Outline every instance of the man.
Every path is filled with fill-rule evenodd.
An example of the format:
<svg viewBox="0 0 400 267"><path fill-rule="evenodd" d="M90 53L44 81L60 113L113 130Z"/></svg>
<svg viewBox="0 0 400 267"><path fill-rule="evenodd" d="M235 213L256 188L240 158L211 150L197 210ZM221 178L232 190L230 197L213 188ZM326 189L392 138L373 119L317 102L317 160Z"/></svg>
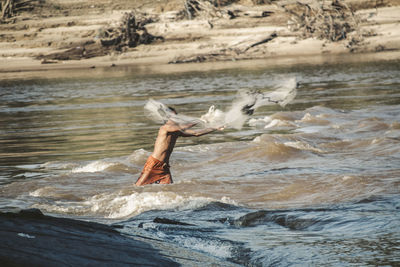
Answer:
<svg viewBox="0 0 400 267"><path fill-rule="evenodd" d="M198 130L189 129L196 125L196 123L181 125L169 119L164 125L160 127L155 143L153 152L145 164L142 172L135 185L140 186L156 183L157 184L169 184L173 182L169 168L169 159L178 137L189 137L193 136L197 137L219 130L223 130L225 127L213 128L209 128ZM177 114L173 108L169 107L170 110Z"/></svg>

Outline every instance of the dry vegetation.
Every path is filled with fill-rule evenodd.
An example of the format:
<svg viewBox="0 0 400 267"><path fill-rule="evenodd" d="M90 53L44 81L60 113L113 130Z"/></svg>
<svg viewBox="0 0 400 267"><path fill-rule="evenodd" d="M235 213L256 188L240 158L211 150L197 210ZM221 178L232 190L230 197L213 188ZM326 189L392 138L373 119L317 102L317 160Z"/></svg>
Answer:
<svg viewBox="0 0 400 267"><path fill-rule="evenodd" d="M365 38L375 34L373 31L365 31L359 26L365 22L355 11L365 8L377 8L400 5L400 0L156 0L152 1L144 0L127 1L121 0L0 0L1 5L0 32L0 49L3 48L3 57L17 55L14 48L27 49L21 56L29 56L39 59L44 63L55 63L59 61L84 59L113 54L137 51L138 56L152 49L137 48L153 43L156 51L171 49L180 50L179 45L186 48L190 42L192 47L205 48L191 54L178 55L168 62L177 63L240 59L262 57L271 53L266 50L268 44L280 38L297 38L293 43L310 38L320 39L327 43L341 42L350 51L355 51L363 42ZM229 29L238 29L236 34ZM265 32L256 31L265 28ZM276 27L275 32L269 29Z"/></svg>

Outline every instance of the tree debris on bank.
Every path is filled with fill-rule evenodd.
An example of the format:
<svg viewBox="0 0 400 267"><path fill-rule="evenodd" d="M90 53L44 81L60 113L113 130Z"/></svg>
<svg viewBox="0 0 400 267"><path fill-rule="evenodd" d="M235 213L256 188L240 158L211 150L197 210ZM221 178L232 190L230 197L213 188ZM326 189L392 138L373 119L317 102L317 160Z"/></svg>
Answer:
<svg viewBox="0 0 400 267"><path fill-rule="evenodd" d="M113 51L123 52L129 48L135 47L141 44L149 44L157 40L164 40L164 38L160 36L155 36L151 34L146 30L145 25L154 21L153 19L144 17L144 16L139 19L136 18L134 12L125 13L118 25L114 27L108 27L102 30L99 35L94 38L98 40L89 41L79 44L74 44L74 46L63 51L54 53L47 55L42 55L37 58L42 60L42 64L46 64L49 62L55 63L51 60L77 60L106 55Z"/></svg>
<svg viewBox="0 0 400 267"><path fill-rule="evenodd" d="M33 10L35 6L39 4L44 3L44 0L4 0L0 1L0 7L1 13L0 22L15 22L11 18L15 16L18 13L24 11L29 11Z"/></svg>
<svg viewBox="0 0 400 267"><path fill-rule="evenodd" d="M315 0L311 1L296 1L295 3L279 6L290 15L290 19L288 21L288 29L294 32L299 32L302 38L315 38L335 42L343 40L347 40L349 49L352 46L361 42L364 34L360 32L360 27L361 19L342 1L337 0L329 1L319 1Z"/></svg>
<svg viewBox="0 0 400 267"><path fill-rule="evenodd" d="M145 27L145 25L154 22L154 19L145 17L144 16L140 17L141 16L136 17L134 13L130 12L131 13L125 13L121 20L120 24L117 26L108 28L102 31L100 35L100 41L102 46L107 47L113 48L118 51L122 51L123 47L135 47L141 44L149 44L157 40L164 40L164 38L160 36L155 36L149 33Z"/></svg>
<svg viewBox="0 0 400 267"><path fill-rule="evenodd" d="M186 16L186 18L190 20L196 17L205 19L216 18L229 18L231 19L235 17L234 13L232 11L223 9L221 7L229 5L238 1L236 0L185 0L184 5Z"/></svg>

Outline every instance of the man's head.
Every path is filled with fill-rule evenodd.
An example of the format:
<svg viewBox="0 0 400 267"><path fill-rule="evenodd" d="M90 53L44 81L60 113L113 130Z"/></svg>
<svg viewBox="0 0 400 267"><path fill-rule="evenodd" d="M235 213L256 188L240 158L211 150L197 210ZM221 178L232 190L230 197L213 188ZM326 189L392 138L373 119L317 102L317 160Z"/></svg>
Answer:
<svg viewBox="0 0 400 267"><path fill-rule="evenodd" d="M168 109L174 113L174 114L178 114L175 108L174 108L170 106L168 106Z"/></svg>

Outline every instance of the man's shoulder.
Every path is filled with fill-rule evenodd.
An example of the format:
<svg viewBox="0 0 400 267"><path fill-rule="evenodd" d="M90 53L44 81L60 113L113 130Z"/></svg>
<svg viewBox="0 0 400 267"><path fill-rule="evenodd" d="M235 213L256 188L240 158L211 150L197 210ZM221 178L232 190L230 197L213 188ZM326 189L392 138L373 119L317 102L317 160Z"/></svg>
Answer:
<svg viewBox="0 0 400 267"><path fill-rule="evenodd" d="M168 132L176 132L180 131L180 129L179 125L173 122L169 122L165 123L162 127L161 125L160 130Z"/></svg>

